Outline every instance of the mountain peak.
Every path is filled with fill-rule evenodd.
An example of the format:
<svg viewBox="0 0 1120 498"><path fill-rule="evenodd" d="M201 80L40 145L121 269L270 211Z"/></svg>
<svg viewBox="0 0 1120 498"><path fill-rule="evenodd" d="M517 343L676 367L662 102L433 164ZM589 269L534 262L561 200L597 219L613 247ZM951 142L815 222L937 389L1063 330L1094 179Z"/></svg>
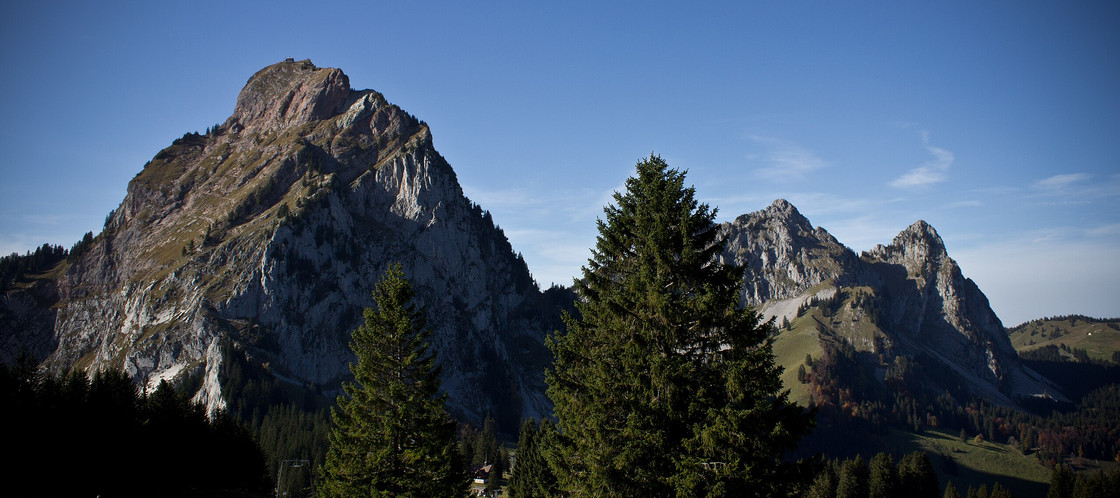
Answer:
<svg viewBox="0 0 1120 498"><path fill-rule="evenodd" d="M783 217L795 219L805 219L794 206L786 200L779 198L774 201L767 209L771 214L780 215Z"/></svg>
<svg viewBox="0 0 1120 498"><path fill-rule="evenodd" d="M331 117L341 111L351 91L348 77L338 68L318 68L309 60L296 61L288 59L282 62L268 66L254 74L239 93L234 112L230 119L250 133L271 131Z"/></svg>
<svg viewBox="0 0 1120 498"><path fill-rule="evenodd" d="M772 299L787 299L795 296L809 288L835 278L856 258L823 228L816 228L790 203L784 199L777 199L769 206L759 211L742 215L724 226L729 234L725 257L746 269L743 298L746 302L757 305Z"/></svg>
<svg viewBox="0 0 1120 498"><path fill-rule="evenodd" d="M348 340L370 302L368 288L391 263L401 263L417 292L443 373L441 386L448 396L448 409L462 420L478 423L490 412L505 431L515 431L521 417L545 417L550 409L537 359L546 356L545 333L558 327L526 267L491 218L465 197L450 165L435 150L429 128L373 90L354 91L343 71L291 59L263 68L248 78L227 121L206 135L188 134L158 153L129 184L128 193L104 230L58 281L54 308L33 311L43 324L27 342L54 368L122 368L148 387L188 375L204 378L195 398L211 409L221 408L238 392L226 376L231 361L295 386L324 386L326 393L350 378ZM11 326L0 319L0 343L8 344ZM0 315L8 317L9 301L0 298ZM96 325L84 318L98 309ZM110 294L113 301L89 301Z"/></svg>
<svg viewBox="0 0 1120 498"><path fill-rule="evenodd" d="M766 219L773 219L790 228L796 231L812 232L813 228L809 220L802 215L791 203L784 199L778 198L770 205L759 213Z"/></svg>
<svg viewBox="0 0 1120 498"><path fill-rule="evenodd" d="M932 232L933 236L937 236L936 231L929 223L924 220L919 219L909 226L905 231L919 232L924 233L928 233Z"/></svg>
<svg viewBox="0 0 1120 498"><path fill-rule="evenodd" d="M795 207L785 199L779 198L775 200L770 206L781 210L789 210L796 211Z"/></svg>
<svg viewBox="0 0 1120 498"><path fill-rule="evenodd" d="M916 245L933 250L932 252L946 253L943 241L933 226L923 220L918 220L898 234L892 241L893 245L897 247L912 247Z"/></svg>

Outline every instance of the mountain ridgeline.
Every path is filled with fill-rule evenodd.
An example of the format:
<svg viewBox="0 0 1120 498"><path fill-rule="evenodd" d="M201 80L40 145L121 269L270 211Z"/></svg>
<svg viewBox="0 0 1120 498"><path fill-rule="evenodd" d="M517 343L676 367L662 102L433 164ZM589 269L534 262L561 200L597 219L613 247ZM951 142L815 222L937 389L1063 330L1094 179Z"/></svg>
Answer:
<svg viewBox="0 0 1120 498"><path fill-rule="evenodd" d="M0 360L11 363L20 351L29 351L55 370L118 368L151 389L164 379L188 385L209 409L245 407L246 379L267 379L327 404L350 375L349 335L362 321L362 309L373 304L369 290L388 267L399 262L426 312L451 414L476 425L490 413L507 434L515 433L519 419L550 417L553 407L545 395L544 370L553 360L544 345L546 334L563 327L559 310L570 307L575 295L563 287L540 292L527 267L488 212L465 197L452 168L435 149L429 127L372 90L354 91L341 70L316 67L308 61L288 60L257 71L240 92L232 116L202 133L188 133L154 156L130 182L125 199L108 217L103 231L78 246L51 270L17 278L0 294ZM963 276L932 227L920 221L901 232L892 243L858 255L809 222L789 203L782 200L724 225L728 242L723 258L744 268L742 298L782 326L774 350L785 367L783 379L801 403L815 401L794 375L800 362L843 344L872 358L873 368L888 368L904 358L919 357L945 365L951 378L923 378L934 389L962 389L1008 407L1054 387L1022 365L1002 325L975 284Z"/></svg>
<svg viewBox="0 0 1120 498"><path fill-rule="evenodd" d="M107 220L105 228L57 278L38 281L25 290L6 294L0 304L6 361L27 349L55 369L117 367L150 387L165 379L193 378L198 384L197 399L213 409L228 406L229 372L247 368L330 399L350 373L349 333L360 323L362 309L373 304L370 292L375 281L393 262L401 262L425 309L451 412L462 420L479 422L490 413L513 433L521 417L542 417L552 410L544 395L543 370L550 357L543 345L545 334L560 326L558 311L537 287L525 264L488 213L465 197L452 169L434 148L429 127L373 91L353 91L343 71L316 67L309 62L288 60L257 71L239 94L233 115L204 134L188 133L157 154L129 184L125 199Z"/></svg>
<svg viewBox="0 0 1120 498"><path fill-rule="evenodd" d="M776 349L787 370L787 384L797 389L798 383L790 377L801 359L842 343L869 358L874 367L886 368L905 358L919 357L944 367L942 379L922 378L925 389L967 392L1003 406L1016 406L1019 399L1056 391L1045 379L1023 366L1003 326L974 281L964 277L933 227L921 220L899 233L889 245L879 245L857 256L821 227L814 228L790 203L780 199L762 211L743 215L724 227L730 239L723 258L744 267L743 299L782 327Z"/></svg>

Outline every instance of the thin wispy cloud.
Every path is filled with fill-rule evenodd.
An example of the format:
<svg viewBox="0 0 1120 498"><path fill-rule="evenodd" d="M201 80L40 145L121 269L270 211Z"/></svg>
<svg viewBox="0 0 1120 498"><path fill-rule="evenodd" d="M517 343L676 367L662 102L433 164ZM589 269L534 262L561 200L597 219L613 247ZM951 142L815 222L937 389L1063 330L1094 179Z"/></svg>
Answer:
<svg viewBox="0 0 1120 498"><path fill-rule="evenodd" d="M808 216L824 215L840 213L862 213L877 207L877 202L863 197L852 197L823 192L807 192L803 193L791 193L783 197L798 207L799 211Z"/></svg>
<svg viewBox="0 0 1120 498"><path fill-rule="evenodd" d="M924 130L920 132L924 147L932 157L920 166L912 170L890 182L891 187L902 188L917 188L947 181L949 169L955 159L954 154L946 149L932 145L929 139L929 132Z"/></svg>
<svg viewBox="0 0 1120 498"><path fill-rule="evenodd" d="M1056 175L1037 181L1033 186L1038 189L1045 190L1059 190L1067 188L1079 182L1090 179L1092 175L1085 173L1073 173L1071 174L1062 174Z"/></svg>
<svg viewBox="0 0 1120 498"><path fill-rule="evenodd" d="M749 136L750 140L761 146L764 150L763 154L749 156L748 159L760 161L763 166L754 170L755 174L770 181L783 182L798 181L804 179L808 174L828 166L828 162L822 159L810 150L789 140L758 136Z"/></svg>
<svg viewBox="0 0 1120 498"><path fill-rule="evenodd" d="M1091 228L1086 230L1087 235L1099 237L1120 235L1120 224L1110 224Z"/></svg>
<svg viewBox="0 0 1120 498"><path fill-rule="evenodd" d="M1100 209L1109 210L1120 197L1120 176L1114 175L1108 176L1096 175L1084 172L1056 174L1036 181L1030 184L1025 197L1040 206L1063 208L1096 205Z"/></svg>

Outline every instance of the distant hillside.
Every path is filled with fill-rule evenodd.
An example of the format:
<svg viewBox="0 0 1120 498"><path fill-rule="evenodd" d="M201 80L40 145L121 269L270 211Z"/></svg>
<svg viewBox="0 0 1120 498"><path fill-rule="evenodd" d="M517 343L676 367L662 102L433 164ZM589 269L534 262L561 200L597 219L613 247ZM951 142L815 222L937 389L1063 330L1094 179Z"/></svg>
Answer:
<svg viewBox="0 0 1120 498"><path fill-rule="evenodd" d="M1079 359L1081 349L1090 360L1120 362L1120 318L1100 319L1077 315L1070 315L1038 319L1013 327L1008 330L1014 348L1022 355L1028 352L1037 351L1048 346L1056 346L1064 359Z"/></svg>

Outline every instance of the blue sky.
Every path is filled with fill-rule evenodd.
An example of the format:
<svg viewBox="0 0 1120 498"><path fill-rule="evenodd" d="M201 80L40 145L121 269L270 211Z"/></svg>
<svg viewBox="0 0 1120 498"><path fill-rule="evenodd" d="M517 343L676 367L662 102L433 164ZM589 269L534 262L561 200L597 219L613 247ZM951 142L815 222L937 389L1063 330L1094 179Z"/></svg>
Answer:
<svg viewBox="0 0 1120 498"><path fill-rule="evenodd" d="M653 152L687 173L701 199L719 208L721 221L764 208L777 198L787 198L811 220L857 251L885 242L919 218L935 226L965 274L979 284L1006 325L1068 312L1120 317L1120 28L1120 4L1113 2L823 2L702 2L686 6L665 2L313 2L109 2L4 2L0 7L0 253L22 252L46 242L71 246L85 231L99 231L106 214L122 201L127 183L155 153L185 132L199 131L230 116L238 91L256 70L290 56L345 70L356 89L373 88L432 126L436 148L451 162L468 197L491 211L542 284L571 282L594 244L595 220L639 160Z"/></svg>

